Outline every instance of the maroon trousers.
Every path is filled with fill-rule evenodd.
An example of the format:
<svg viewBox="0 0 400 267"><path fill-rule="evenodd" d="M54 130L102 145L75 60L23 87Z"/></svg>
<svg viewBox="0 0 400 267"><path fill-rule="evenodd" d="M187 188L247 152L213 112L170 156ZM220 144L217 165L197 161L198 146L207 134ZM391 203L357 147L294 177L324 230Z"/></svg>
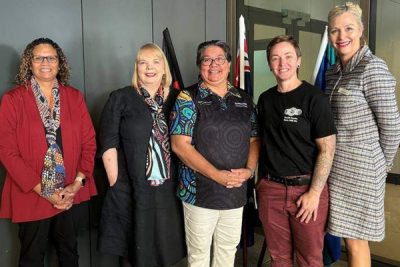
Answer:
<svg viewBox="0 0 400 267"><path fill-rule="evenodd" d="M309 189L309 185L299 186L286 186L266 179L262 179L257 186L257 191L260 219L262 223L267 243L267 247L271 257L272 263L271 267L289 267L293 266L293 256L295 251L297 266L302 267L309 266L314 267L323 266L323 253L322 255L324 237L328 212L329 201L328 189L326 185L321 194L319 203L317 221L310 220L308 223L301 222L296 216L298 209L296 203L299 197Z"/></svg>

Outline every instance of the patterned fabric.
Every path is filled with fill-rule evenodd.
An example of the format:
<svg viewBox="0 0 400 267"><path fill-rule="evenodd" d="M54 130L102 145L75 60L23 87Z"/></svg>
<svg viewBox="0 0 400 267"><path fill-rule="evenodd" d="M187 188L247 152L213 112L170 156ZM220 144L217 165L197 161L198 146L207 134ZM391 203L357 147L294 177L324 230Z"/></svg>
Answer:
<svg viewBox="0 0 400 267"><path fill-rule="evenodd" d="M41 178L42 195L46 197L50 196L55 192L63 188L66 175L62 153L56 142L56 132L60 125L60 101L58 83L57 79L54 82L51 94L54 105L52 110L50 105L47 101L39 85L32 76L31 83L36 102L46 133L46 138L48 146L48 149L45 155L43 168Z"/></svg>
<svg viewBox="0 0 400 267"><path fill-rule="evenodd" d="M338 132L335 156L329 179L330 199L330 215L328 227L329 233L339 237L376 241L381 241L384 237L385 222L384 217L384 203L385 183L387 171L391 168L395 154L400 142L400 119L395 97L395 90L396 82L390 73L384 61L372 54L368 47L364 46L353 57L343 70L339 63L327 72L327 84L326 93L330 97L333 114Z"/></svg>
<svg viewBox="0 0 400 267"><path fill-rule="evenodd" d="M164 99L164 89L160 87L153 100L147 90L142 87L141 86L140 91L151 112L153 119L153 125L147 150L146 163L146 176L149 181L151 186L158 186L163 184L165 180L170 178L170 168L171 160L168 127L164 113L162 110Z"/></svg>
<svg viewBox="0 0 400 267"><path fill-rule="evenodd" d="M194 129L197 117L197 113L194 101L187 90L181 91L176 100L175 105L171 114L170 127L170 135L184 135L193 137L194 133ZM179 162L178 176L180 181L178 191L178 195L182 201L191 204L195 204L196 200L196 175L194 171L181 162ZM232 97L240 98L242 97L239 93L238 89L234 87L228 82L227 86L228 90L225 96L222 98L216 95L222 110L227 110L227 100ZM252 110L251 117L251 137L258 137L258 132L257 119L255 109ZM199 101L201 101L212 94L215 95L209 88L204 87L201 81L198 84L199 96Z"/></svg>
<svg viewBox="0 0 400 267"><path fill-rule="evenodd" d="M195 123L197 116L195 105L188 91L184 90L179 94L174 107L170 129L171 129L171 134L193 136L193 131ZM241 98L237 88L233 87L228 81L228 91L224 97L222 98L218 96L218 100L221 105L221 109L226 110L227 107L226 102L228 98L233 96L236 97ZM258 137L257 115L255 109L254 109L251 115L252 137ZM200 99L204 99L211 94L214 94L209 88L203 87L201 82L199 82L199 91Z"/></svg>

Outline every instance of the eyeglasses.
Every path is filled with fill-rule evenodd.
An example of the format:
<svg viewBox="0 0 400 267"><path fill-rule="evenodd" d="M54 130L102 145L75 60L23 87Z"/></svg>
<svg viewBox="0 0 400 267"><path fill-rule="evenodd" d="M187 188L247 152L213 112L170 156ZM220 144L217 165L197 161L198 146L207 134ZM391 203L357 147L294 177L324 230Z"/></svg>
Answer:
<svg viewBox="0 0 400 267"><path fill-rule="evenodd" d="M203 66L208 66L212 65L213 61L214 62L218 65L222 65L226 62L226 58L224 57L218 57L216 58L203 58L201 62Z"/></svg>
<svg viewBox="0 0 400 267"><path fill-rule="evenodd" d="M56 56L34 56L33 58L33 62L36 63L43 63L45 59L49 63L56 63L58 61L58 57Z"/></svg>

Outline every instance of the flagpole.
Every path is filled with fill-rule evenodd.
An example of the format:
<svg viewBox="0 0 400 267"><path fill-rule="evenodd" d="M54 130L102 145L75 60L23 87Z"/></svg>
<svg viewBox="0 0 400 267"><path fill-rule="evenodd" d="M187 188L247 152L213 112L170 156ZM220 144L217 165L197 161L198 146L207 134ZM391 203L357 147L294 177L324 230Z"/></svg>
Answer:
<svg viewBox="0 0 400 267"><path fill-rule="evenodd" d="M242 14L239 19L239 36L240 40L239 44L240 66L239 71L240 69L240 74L239 78L240 84L240 88L244 90L245 88L244 66L244 47L245 33L245 29L244 18Z"/></svg>
<svg viewBox="0 0 400 267"><path fill-rule="evenodd" d="M328 26L325 26L325 29L321 43L321 45L319 51L314 69L311 80L311 84L314 84L322 61L327 47L328 41Z"/></svg>

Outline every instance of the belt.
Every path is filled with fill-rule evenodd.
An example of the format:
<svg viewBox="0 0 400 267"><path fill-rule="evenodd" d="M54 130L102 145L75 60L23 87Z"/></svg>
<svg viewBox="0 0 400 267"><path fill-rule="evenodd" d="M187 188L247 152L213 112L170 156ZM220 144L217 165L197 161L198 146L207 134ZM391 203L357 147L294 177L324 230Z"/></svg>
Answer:
<svg viewBox="0 0 400 267"><path fill-rule="evenodd" d="M286 186L298 186L307 185L311 184L311 175L307 175L289 176L276 176L268 174L266 178L267 180L275 182L282 184Z"/></svg>

